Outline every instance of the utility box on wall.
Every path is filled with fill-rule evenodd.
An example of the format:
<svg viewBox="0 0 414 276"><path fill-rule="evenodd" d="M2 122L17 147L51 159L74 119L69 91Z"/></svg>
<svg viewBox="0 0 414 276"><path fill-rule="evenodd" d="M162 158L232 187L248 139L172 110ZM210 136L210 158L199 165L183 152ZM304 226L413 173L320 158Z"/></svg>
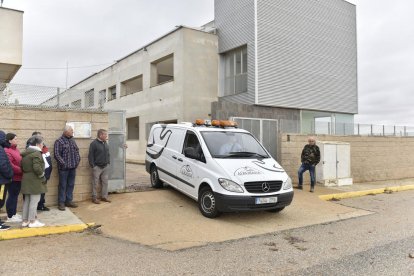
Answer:
<svg viewBox="0 0 414 276"><path fill-rule="evenodd" d="M316 181L321 184L325 186L339 186L352 185L353 181L351 175L351 167L350 144L342 142L333 142L321 141L316 144L320 147L321 158L320 162L316 168Z"/></svg>

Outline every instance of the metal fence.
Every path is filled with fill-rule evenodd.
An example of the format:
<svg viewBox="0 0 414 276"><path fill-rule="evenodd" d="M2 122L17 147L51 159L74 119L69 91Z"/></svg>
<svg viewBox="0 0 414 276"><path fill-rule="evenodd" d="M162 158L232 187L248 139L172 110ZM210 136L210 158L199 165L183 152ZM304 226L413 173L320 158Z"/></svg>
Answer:
<svg viewBox="0 0 414 276"><path fill-rule="evenodd" d="M385 125L373 124L351 123L341 123L319 122L312 122L308 129L301 129L298 122L291 121L287 120L281 120L281 132L288 133L318 134L333 135L344 135L379 136L399 136L401 137L414 136L414 126Z"/></svg>
<svg viewBox="0 0 414 276"><path fill-rule="evenodd" d="M414 126L383 125L375 124L346 123L339 123L319 122L315 122L312 127L312 133L317 134L342 135L351 135L374 136L399 136L403 137L408 136L414 136Z"/></svg>
<svg viewBox="0 0 414 276"><path fill-rule="evenodd" d="M103 106L102 95L93 90L67 89L57 87L53 87L29 85L20 84L0 83L0 106L24 106L42 108L76 109L79 110L102 110Z"/></svg>

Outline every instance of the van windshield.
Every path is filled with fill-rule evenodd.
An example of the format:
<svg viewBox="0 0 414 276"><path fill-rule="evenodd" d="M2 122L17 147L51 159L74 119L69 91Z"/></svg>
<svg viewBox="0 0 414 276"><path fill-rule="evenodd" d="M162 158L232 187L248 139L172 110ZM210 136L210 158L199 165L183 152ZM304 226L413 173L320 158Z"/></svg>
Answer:
<svg viewBox="0 0 414 276"><path fill-rule="evenodd" d="M213 131L202 131L201 133L208 148L212 157L217 158L269 158L269 156L261 145L251 134L243 132Z"/></svg>

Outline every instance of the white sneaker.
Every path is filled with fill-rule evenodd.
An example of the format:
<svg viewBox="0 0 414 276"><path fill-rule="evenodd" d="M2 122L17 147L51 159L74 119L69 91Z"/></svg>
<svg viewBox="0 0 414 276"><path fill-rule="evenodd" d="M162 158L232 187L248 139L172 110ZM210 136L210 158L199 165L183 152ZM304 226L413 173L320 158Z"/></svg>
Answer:
<svg viewBox="0 0 414 276"><path fill-rule="evenodd" d="M17 214L13 215L19 218L22 219L22 216L21 215L16 213Z"/></svg>
<svg viewBox="0 0 414 276"><path fill-rule="evenodd" d="M27 227L29 224L29 222L23 222L22 225L22 227Z"/></svg>
<svg viewBox="0 0 414 276"><path fill-rule="evenodd" d="M22 222L22 218L17 216L18 215L15 215L10 218L7 218L6 222L9 223L18 223Z"/></svg>
<svg viewBox="0 0 414 276"><path fill-rule="evenodd" d="M32 223L29 223L28 226L30 228L37 228L45 226L45 224L40 222L41 221L36 220Z"/></svg>

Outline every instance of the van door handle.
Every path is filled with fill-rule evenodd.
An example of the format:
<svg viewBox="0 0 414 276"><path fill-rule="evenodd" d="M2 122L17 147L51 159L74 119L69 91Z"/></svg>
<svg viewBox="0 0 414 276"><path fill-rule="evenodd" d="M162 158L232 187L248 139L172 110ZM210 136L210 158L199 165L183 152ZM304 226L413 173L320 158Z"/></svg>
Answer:
<svg viewBox="0 0 414 276"><path fill-rule="evenodd" d="M176 156L172 156L173 159L177 159L177 157Z"/></svg>
<svg viewBox="0 0 414 276"><path fill-rule="evenodd" d="M183 159L179 158L178 157L178 161L183 162Z"/></svg>

